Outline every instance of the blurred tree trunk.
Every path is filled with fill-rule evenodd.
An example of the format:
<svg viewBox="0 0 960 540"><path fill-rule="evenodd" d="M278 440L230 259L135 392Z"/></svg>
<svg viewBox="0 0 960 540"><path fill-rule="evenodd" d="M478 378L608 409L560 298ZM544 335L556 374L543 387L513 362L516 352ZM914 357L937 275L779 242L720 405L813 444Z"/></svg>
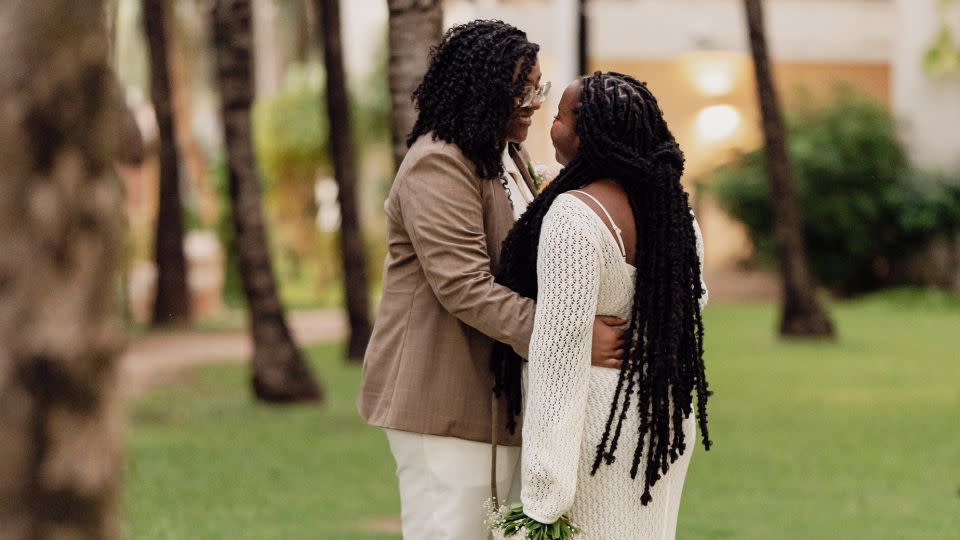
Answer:
<svg viewBox="0 0 960 540"><path fill-rule="evenodd" d="M111 71L112 81L111 85L112 89L111 96L119 110L120 117L118 121L119 129L116 158L118 164L128 166L140 166L144 161L146 154L145 144L134 111L127 105L125 90L122 83L115 77L115 71Z"/></svg>
<svg viewBox="0 0 960 540"><path fill-rule="evenodd" d="M345 293L350 327L347 356L352 361L362 361L371 333L369 313L369 284L366 276L364 242L359 220L356 196L357 177L342 51L339 0L317 0L317 11L327 76L326 105L329 121L329 133L336 180L338 185L338 201L341 215L340 238Z"/></svg>
<svg viewBox="0 0 960 540"><path fill-rule="evenodd" d="M578 0L578 72L577 76L586 74L589 67L589 33L587 9L588 0Z"/></svg>
<svg viewBox="0 0 960 540"><path fill-rule="evenodd" d="M773 82L765 35L762 0L745 0L745 4L750 44L754 62L758 97L761 109L766 149L767 168L771 191L773 212L776 217L774 235L782 282L782 315L779 334L786 336L832 337L834 333L832 324L816 296L816 289L807 265L800 215L787 148L787 137L780 111L779 101Z"/></svg>
<svg viewBox="0 0 960 540"><path fill-rule="evenodd" d="M106 31L108 38L108 64L115 68L113 54L115 47L118 32L119 14L119 0L104 0L103 5Z"/></svg>
<svg viewBox="0 0 960 540"><path fill-rule="evenodd" d="M398 168L407 150L406 137L412 131L417 114L411 98L427 69L430 59L430 49L438 43L442 32L442 0L387 0L389 12L389 83L391 95L391 111L394 166Z"/></svg>
<svg viewBox="0 0 960 540"><path fill-rule="evenodd" d="M167 49L167 0L143 0L143 15L145 33L149 48L151 77L150 92L159 131L159 196L154 249L157 274L153 311L151 324L155 326L187 322L189 318L190 300L187 279L187 271L184 250L184 224L178 168L178 159L174 133Z"/></svg>
<svg viewBox="0 0 960 540"><path fill-rule="evenodd" d="M0 30L4 51L0 58L0 271L0 537L6 540L49 539L111 539L120 537L119 505L121 416L117 396L118 357L125 335L117 312L116 277L121 242L121 189L111 170L116 155L120 113L107 60L108 42L102 1L36 0L0 3Z"/></svg>
<svg viewBox="0 0 960 540"><path fill-rule="evenodd" d="M227 155L228 179L234 229L234 246L248 307L253 344L252 385L256 398L270 402L284 402L322 399L322 394L292 337L278 293L270 258L262 210L260 184L256 168L251 129L251 111L254 83L253 79L251 9L250 0L216 0L214 4L213 37L217 60L217 78L221 94L221 106Z"/></svg>

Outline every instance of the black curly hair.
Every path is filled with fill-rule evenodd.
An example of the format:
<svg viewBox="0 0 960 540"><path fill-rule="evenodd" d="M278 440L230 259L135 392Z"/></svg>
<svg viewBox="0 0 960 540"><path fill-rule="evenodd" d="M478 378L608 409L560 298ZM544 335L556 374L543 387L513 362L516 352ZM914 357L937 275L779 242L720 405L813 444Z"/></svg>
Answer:
<svg viewBox="0 0 960 540"><path fill-rule="evenodd" d="M610 177L626 192L637 229L636 259L637 270L623 362L605 430L597 446L592 472L596 473L602 462L613 463L624 419L632 405L639 416L640 439L634 451L631 477L637 478L641 457L645 454L643 506L651 500L650 489L687 447L681 423L691 413L694 390L697 395L697 416L704 446L710 448L706 407L709 394L703 359L703 328L699 300L703 294L693 218L688 197L680 181L685 159L666 123L656 100L645 84L625 74L597 72L581 79L581 97L576 113L576 131L581 141L576 155L517 222L503 243L503 264L496 280L529 298L537 298L536 259L543 218L558 195ZM507 346L498 343L490 366L495 376L495 394L507 393L507 425L514 432L521 407L521 358ZM634 393L638 401L631 405Z"/></svg>
<svg viewBox="0 0 960 540"><path fill-rule="evenodd" d="M502 155L506 142L507 126L516 109L516 99L521 96L526 80L537 60L539 45L528 41L526 33L502 21L478 20L450 28L431 52L431 62L422 81L412 96L419 115L407 140L408 148L421 136L433 131L433 138L456 144L467 158L474 162L478 177L492 179L503 174Z"/></svg>

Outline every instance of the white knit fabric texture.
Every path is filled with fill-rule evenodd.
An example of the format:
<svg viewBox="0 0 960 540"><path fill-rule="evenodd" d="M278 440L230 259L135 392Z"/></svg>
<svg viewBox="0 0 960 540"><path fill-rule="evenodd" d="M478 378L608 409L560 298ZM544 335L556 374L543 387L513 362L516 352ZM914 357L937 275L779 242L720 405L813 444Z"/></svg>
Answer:
<svg viewBox="0 0 960 540"><path fill-rule="evenodd" d="M593 318L599 314L628 318L633 298L635 269L624 261L617 243L603 219L585 203L571 194L559 195L544 218L538 250L538 302L525 377L521 497L526 514L541 522L552 523L565 513L583 530L578 539L674 539L682 488L694 445L695 423L692 414L683 424L688 449L652 489L653 502L646 506L641 506L643 456L637 480L630 479L629 472L638 437L638 420L633 413L625 419L615 463L602 466L594 477L590 475L596 447L605 428L618 377L618 371L590 366ZM702 269L703 243L696 225L697 247Z"/></svg>

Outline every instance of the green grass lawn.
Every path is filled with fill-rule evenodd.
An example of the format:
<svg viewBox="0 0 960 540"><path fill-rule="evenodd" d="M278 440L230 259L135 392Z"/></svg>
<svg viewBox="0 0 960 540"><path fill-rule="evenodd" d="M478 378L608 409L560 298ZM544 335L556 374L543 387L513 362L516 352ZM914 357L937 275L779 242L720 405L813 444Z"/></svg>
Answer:
<svg viewBox="0 0 960 540"><path fill-rule="evenodd" d="M960 301L937 295L900 292L837 305L831 309L840 333L837 343L779 343L774 337L775 307L765 305L711 305L706 312L708 372L714 392L710 421L714 449L707 454L699 445L689 472L680 514L678 538L805 539L942 539L960 536ZM133 405L126 457L125 513L130 538L283 538L399 538L376 528L400 513L393 466L384 436L358 419L353 406L360 368L340 362L338 345L309 349L315 369L324 382L329 400L325 407L299 406L276 408L254 404L248 395L245 368L235 365L207 366L183 383L154 391Z"/></svg>

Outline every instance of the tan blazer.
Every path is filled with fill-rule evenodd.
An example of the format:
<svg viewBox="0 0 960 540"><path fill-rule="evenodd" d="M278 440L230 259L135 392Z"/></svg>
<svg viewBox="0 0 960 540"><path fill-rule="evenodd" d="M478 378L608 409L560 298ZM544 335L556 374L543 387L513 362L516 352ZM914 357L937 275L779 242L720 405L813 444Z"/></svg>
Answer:
<svg viewBox="0 0 960 540"><path fill-rule="evenodd" d="M477 178L474 167L455 144L432 140L429 133L416 141L402 162L385 205L388 221L386 258L383 275L381 303L365 358L358 405L361 416L372 425L406 431L488 442L491 436L491 390L494 382L488 364L494 339L508 344L526 358L534 319L534 302L494 282L494 274L499 264L501 243L514 223L513 213L501 181ZM511 147L511 155L534 193L525 150ZM500 444L519 446L520 428L512 437L501 427Z"/></svg>

